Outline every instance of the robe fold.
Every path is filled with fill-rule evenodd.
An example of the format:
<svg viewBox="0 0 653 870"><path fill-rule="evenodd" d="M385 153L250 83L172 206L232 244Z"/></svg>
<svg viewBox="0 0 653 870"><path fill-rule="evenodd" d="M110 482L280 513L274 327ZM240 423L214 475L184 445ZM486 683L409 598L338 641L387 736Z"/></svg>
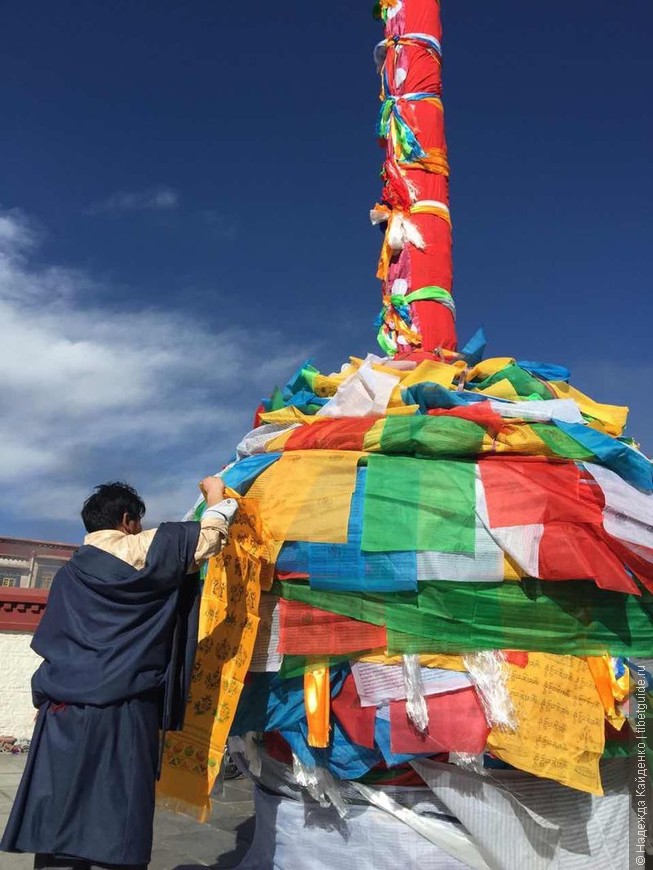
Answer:
<svg viewBox="0 0 653 870"><path fill-rule="evenodd" d="M180 730L196 647L200 588L198 575L187 574L193 565L200 529L199 523L162 523L155 536L141 571L94 546L82 546L54 578L45 613L31 645L44 660L32 678L32 692L38 715L28 760L0 848L12 852L38 852L75 857L102 864L127 865L146 864L150 861L159 729Z"/></svg>

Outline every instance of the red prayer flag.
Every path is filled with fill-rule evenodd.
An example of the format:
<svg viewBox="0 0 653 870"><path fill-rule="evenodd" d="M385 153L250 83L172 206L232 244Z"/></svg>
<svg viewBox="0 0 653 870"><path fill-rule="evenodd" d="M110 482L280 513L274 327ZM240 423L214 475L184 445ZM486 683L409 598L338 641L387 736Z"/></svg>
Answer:
<svg viewBox="0 0 653 870"><path fill-rule="evenodd" d="M334 613L322 610L301 602L280 599L279 609L280 619L280 634L278 651L285 654L310 656L337 655L387 647L386 627L377 626Z"/></svg>
<svg viewBox="0 0 653 870"><path fill-rule="evenodd" d="M639 595L639 589L620 560L602 538L601 526L578 523L552 522L545 525L539 548L539 577L544 580L555 580L582 579L593 580L599 588Z"/></svg>
<svg viewBox="0 0 653 870"><path fill-rule="evenodd" d="M486 498L490 527L495 528L547 523L557 521L602 525L602 512L598 503L581 493L580 472L574 462L559 462L541 458L517 459L500 457L493 461L478 461Z"/></svg>
<svg viewBox="0 0 653 870"><path fill-rule="evenodd" d="M602 530L603 537L611 549L633 573L649 592L653 592L653 549L638 545L625 543L615 538ZM640 594L638 588L635 594Z"/></svg>
<svg viewBox="0 0 653 870"><path fill-rule="evenodd" d="M478 754L484 751L490 729L488 725L480 702L473 687L454 692L438 694L426 697L429 722L427 730L424 734L420 733L408 718L405 701L390 702L390 726L391 748L393 753L417 753L434 754L440 752L458 752Z"/></svg>
<svg viewBox="0 0 653 870"><path fill-rule="evenodd" d="M286 442L284 447L285 451L312 449L339 450L363 450L363 443L365 435L376 421L381 418L377 415L372 416L328 419L310 424L306 424L294 430Z"/></svg>
<svg viewBox="0 0 653 870"><path fill-rule="evenodd" d="M362 746L373 749L375 744L374 740L376 708L372 706L368 707L362 707L353 676L351 672L346 678L337 697L332 699L332 709L341 726L351 741Z"/></svg>

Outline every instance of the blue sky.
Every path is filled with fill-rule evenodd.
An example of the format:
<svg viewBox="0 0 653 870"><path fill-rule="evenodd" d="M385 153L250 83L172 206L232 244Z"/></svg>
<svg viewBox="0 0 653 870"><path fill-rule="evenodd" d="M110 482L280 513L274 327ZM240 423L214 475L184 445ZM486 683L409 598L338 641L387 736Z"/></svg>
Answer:
<svg viewBox="0 0 653 870"><path fill-rule="evenodd" d="M0 533L79 540L79 503L95 483L111 478L131 479L151 505L151 519L175 518L194 500L196 480L220 467L251 422L253 407L306 356L325 371L376 347L372 323L380 305L374 272L381 236L369 226L368 211L378 195L381 154L374 137L378 87L370 52L381 31L366 0L227 3L167 0L100 3L24 0L4 10L1 49L0 321L3 325L0 436ZM631 405L631 432L653 450L653 412L650 407L651 239L653 200L650 36L653 20L651 0L528 3L521 0L444 2L445 102L450 158L458 332L464 341L481 323L489 336L489 354L564 363L572 368L573 383L599 400Z"/></svg>

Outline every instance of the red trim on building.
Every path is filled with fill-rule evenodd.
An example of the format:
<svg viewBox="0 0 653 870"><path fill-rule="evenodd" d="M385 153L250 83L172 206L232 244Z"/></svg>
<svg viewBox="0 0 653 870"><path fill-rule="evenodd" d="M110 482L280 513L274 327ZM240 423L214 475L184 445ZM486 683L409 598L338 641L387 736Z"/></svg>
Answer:
<svg viewBox="0 0 653 870"><path fill-rule="evenodd" d="M32 632L36 629L45 610L48 596L48 589L53 575L76 551L77 545L58 542L0 536L0 572L5 571L8 577L3 578L16 585L0 585L0 631Z"/></svg>
<svg viewBox="0 0 653 870"><path fill-rule="evenodd" d="M0 587L0 631L34 632L39 623L47 604L48 590L5 587Z"/></svg>

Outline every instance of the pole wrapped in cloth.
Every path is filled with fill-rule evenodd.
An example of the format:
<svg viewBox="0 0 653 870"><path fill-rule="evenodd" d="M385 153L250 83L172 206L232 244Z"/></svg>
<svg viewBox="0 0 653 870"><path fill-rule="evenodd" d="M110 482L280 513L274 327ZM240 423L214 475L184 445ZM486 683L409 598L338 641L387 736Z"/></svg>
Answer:
<svg viewBox="0 0 653 870"><path fill-rule="evenodd" d="M440 5L436 0L407 0L401 3L381 4L380 14L385 24L385 35L374 54L381 74L381 108L377 132L385 146L382 201L371 212L372 223L385 223L386 229L377 275L382 282L383 306L379 319L378 341L386 354L407 353L419 349L430 353L438 349L456 350L455 307L452 295L453 276L451 222L449 210L449 173L443 116L441 67L442 61Z"/></svg>

